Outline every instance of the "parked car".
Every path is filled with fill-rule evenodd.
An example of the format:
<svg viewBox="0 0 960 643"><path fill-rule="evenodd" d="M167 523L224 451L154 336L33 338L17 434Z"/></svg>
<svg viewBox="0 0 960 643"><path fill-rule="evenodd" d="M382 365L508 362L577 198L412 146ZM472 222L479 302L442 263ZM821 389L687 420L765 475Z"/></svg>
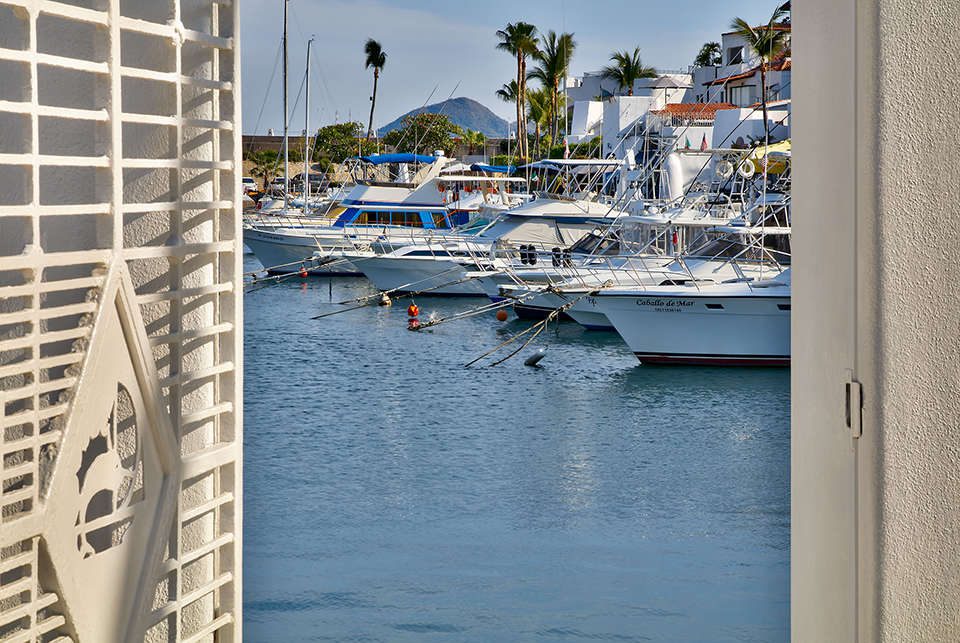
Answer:
<svg viewBox="0 0 960 643"><path fill-rule="evenodd" d="M258 188L257 184L254 178L250 177L242 177L242 184L243 192L246 193L257 190Z"/></svg>

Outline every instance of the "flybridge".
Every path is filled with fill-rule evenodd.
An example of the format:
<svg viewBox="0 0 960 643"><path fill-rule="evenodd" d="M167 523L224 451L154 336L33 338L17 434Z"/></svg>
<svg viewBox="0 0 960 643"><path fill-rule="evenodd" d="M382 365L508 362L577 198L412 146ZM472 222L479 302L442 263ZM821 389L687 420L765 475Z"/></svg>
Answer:
<svg viewBox="0 0 960 643"><path fill-rule="evenodd" d="M408 164L412 164L416 163L423 164L430 164L435 163L438 157L429 155L420 155L409 153L391 153L385 154L363 156L351 158L362 160L361 161L375 165L380 165L393 163Z"/></svg>

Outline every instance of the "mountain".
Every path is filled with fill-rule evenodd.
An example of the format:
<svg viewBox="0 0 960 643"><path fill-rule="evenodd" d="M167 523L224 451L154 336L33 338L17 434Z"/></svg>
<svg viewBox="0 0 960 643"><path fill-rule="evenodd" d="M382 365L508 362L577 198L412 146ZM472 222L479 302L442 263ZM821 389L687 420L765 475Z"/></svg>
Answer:
<svg viewBox="0 0 960 643"><path fill-rule="evenodd" d="M464 97L459 97L410 111L387 125L379 128L378 132L380 136L400 127L405 116L426 112L431 113L443 113L455 124L463 128L482 132L485 136L501 138L506 136L508 125L507 121L499 117L486 107L477 101Z"/></svg>

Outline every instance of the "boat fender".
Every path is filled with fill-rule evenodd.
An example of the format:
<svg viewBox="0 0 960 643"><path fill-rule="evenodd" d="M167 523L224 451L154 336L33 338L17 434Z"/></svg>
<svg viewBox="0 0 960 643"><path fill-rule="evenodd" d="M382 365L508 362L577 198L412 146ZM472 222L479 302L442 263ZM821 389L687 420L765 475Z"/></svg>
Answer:
<svg viewBox="0 0 960 643"><path fill-rule="evenodd" d="M561 264L561 250L558 246L551 249L552 259L552 265L555 267L559 267Z"/></svg>
<svg viewBox="0 0 960 643"><path fill-rule="evenodd" d="M532 245L528 245L528 261L530 266L536 265L537 261L537 254L535 246L531 244Z"/></svg>

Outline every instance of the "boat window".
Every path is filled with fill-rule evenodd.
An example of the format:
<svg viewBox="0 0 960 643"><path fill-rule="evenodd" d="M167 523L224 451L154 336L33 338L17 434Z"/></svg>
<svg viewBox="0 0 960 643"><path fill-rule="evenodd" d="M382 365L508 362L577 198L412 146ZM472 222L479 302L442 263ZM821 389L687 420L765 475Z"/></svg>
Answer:
<svg viewBox="0 0 960 643"><path fill-rule="evenodd" d="M397 212L393 212L393 224L408 227L424 227L419 212L411 211L399 211Z"/></svg>
<svg viewBox="0 0 960 643"><path fill-rule="evenodd" d="M434 224L437 228L446 228L450 227L447 218L447 214L440 212L432 213Z"/></svg>
<svg viewBox="0 0 960 643"><path fill-rule="evenodd" d="M366 223L373 225L381 225L390 223L390 212L375 210L366 211Z"/></svg>

